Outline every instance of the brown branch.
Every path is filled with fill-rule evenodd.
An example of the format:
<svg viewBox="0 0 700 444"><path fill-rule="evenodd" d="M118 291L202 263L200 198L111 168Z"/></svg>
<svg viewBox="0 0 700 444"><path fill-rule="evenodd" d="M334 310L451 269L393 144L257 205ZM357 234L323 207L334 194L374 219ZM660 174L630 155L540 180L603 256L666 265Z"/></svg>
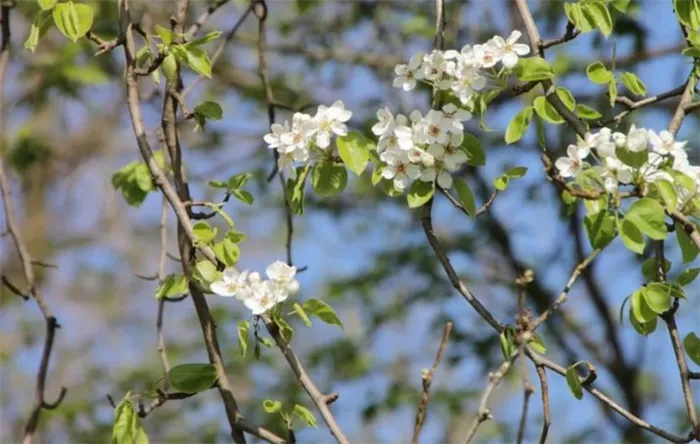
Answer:
<svg viewBox="0 0 700 444"><path fill-rule="evenodd" d="M540 383L543 411L543 425L539 443L545 444L551 422L551 416L549 398L549 394L545 367L541 365L536 365L536 369Z"/></svg>
<svg viewBox="0 0 700 444"><path fill-rule="evenodd" d="M616 98L616 102L624 105L627 108L613 117L604 121L597 122L591 125L592 128L601 128L613 123L619 124L623 118L633 111L658 102L681 95L687 89L685 84L678 87L655 96L649 97L636 101L624 96L620 96Z"/></svg>
<svg viewBox="0 0 700 444"><path fill-rule="evenodd" d="M0 275L0 281L14 294L20 297L24 300L26 301L30 299L29 295L28 297L26 293L27 292L22 292L19 288L12 284L6 276L2 275Z"/></svg>
<svg viewBox="0 0 700 444"><path fill-rule="evenodd" d="M532 322L531 329L533 331L541 324L547 320L551 314L557 310L567 300L570 289L584 270L597 256L602 251L599 249L595 249L581 262L575 267L565 287L549 309L548 309Z"/></svg>
<svg viewBox="0 0 700 444"><path fill-rule="evenodd" d="M567 26L565 32L565 34L561 37L553 39L540 41L539 46L541 51L548 48L570 41L577 37L581 33L579 29L575 29L575 25L571 22L567 22Z"/></svg>
<svg viewBox="0 0 700 444"><path fill-rule="evenodd" d="M460 202L451 195L449 191L443 188L438 185L437 187L440 192L449 200L452 205L466 215L470 216L468 212ZM485 213L491 206L494 202L496 198L499 194L499 190L494 190L484 204L476 210L474 217L477 217Z"/></svg>
<svg viewBox="0 0 700 444"><path fill-rule="evenodd" d="M55 402L46 402L45 397L45 388L49 364L54 342L56 329L60 327L55 317L37 288L31 257L23 239L12 208L9 180L6 174L4 163L2 146L0 146L0 187L2 192L7 229L13 240L19 257L28 287L27 293L35 300L45 321L46 328L45 339L36 379L36 385L34 395L34 402L28 419L25 425L23 437L23 444L31 444L39 422L42 411L56 408L63 400L67 391L66 387L61 388L59 396ZM0 8L0 124L3 136L0 140L0 145L5 134L4 83L10 60L11 41L10 30L10 16L11 6L5 2ZM4 278L3 283L8 284Z"/></svg>
<svg viewBox="0 0 700 444"><path fill-rule="evenodd" d="M297 380L305 390L317 407L324 421L332 434L339 444L349 444L348 440L339 426L333 414L329 408L329 404L335 401L339 395L335 394L324 394L319 390L294 352L289 343L287 343L281 335L278 326L266 315L262 315L261 317L269 333L275 341L278 347L282 352Z"/></svg>
<svg viewBox="0 0 700 444"><path fill-rule="evenodd" d="M156 324L157 350L160 357L163 368L164 376L164 387L166 391L169 387L169 382L168 373L170 369L170 365L167 353L163 330L163 323L165 298L161 298L158 302L158 308ZM161 209L161 215L159 228L160 236L160 245L159 262L157 276L161 284L165 278L165 274L167 243L167 217L168 211L167 200L163 197Z"/></svg>
<svg viewBox="0 0 700 444"><path fill-rule="evenodd" d="M183 269L190 276L194 254L192 247L194 238L189 213L183 202L190 200L188 186L183 179L179 155L179 144L170 131L174 128L176 101L170 94L166 94L163 119L166 143L168 147L176 181L177 192L168 181L164 173L156 163L145 133L139 102L135 60L135 44L131 19L127 0L119 0L120 34L125 40L124 48L126 63L125 81L127 89L128 105L132 124L139 150L146 163L156 184L163 194L176 214L178 222L178 242ZM230 425L232 438L238 443L245 443L244 431L274 443L283 443L283 439L262 428L252 425L243 419L238 409L230 381L226 372L215 329L215 324L204 295L195 284L191 284L189 287L202 330L210 362L215 366L218 378L217 387L225 407L228 421ZM187 2L180 0L176 6L175 22L177 30L181 32ZM200 252L213 263L218 263L211 248L200 248Z"/></svg>
<svg viewBox="0 0 700 444"><path fill-rule="evenodd" d="M675 211L670 214L674 221L680 225L688 235L699 250L700 248L700 231L697 226L693 223L684 215L677 211Z"/></svg>
<svg viewBox="0 0 700 444"><path fill-rule="evenodd" d="M467 444L471 442L479 426L484 422L492 418L491 412L487 405L490 397L493 391L510 368L513 362L518 355L516 352L511 357L503 362L495 372L490 372L488 375L488 383L481 397L476 416L467 432L464 443Z"/></svg>
<svg viewBox="0 0 700 444"><path fill-rule="evenodd" d="M422 375L422 391L418 410L416 416L412 441L413 444L417 444L418 440L423 424L427 410L429 399L429 393L433 378L437 368L441 360L445 350L453 324L451 322L447 322L444 327L441 341L436 355L430 370L424 371Z"/></svg>
<svg viewBox="0 0 700 444"><path fill-rule="evenodd" d="M230 0L219 0L215 3L210 5L207 9L189 28L185 36L185 41L189 41L200 29L220 7L224 6Z"/></svg>
<svg viewBox="0 0 700 444"><path fill-rule="evenodd" d="M108 52L123 44L123 39L117 37L111 40L107 41L103 40L98 36L91 30L86 33L86 38L99 46L100 50L93 55L98 56Z"/></svg>
<svg viewBox="0 0 700 444"><path fill-rule="evenodd" d="M526 425L527 423L527 418L529 402L531 396L535 391L529 382L530 381L525 381L523 392L524 392L523 405L520 422L519 424L516 442L517 444L521 444L524 438Z"/></svg>
<svg viewBox="0 0 700 444"><path fill-rule="evenodd" d="M158 388L156 398L148 407L144 407L141 403L137 413L140 418L145 418L150 413L157 408L161 406L170 400L179 400L186 399L193 396L199 392L191 393L177 392L173 392L167 393L159 389Z"/></svg>

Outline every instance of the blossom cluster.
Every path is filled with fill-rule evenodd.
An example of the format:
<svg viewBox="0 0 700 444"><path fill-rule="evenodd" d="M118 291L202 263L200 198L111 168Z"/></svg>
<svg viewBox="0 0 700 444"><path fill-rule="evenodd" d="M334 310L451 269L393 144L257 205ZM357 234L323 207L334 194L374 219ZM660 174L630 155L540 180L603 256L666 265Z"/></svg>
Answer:
<svg viewBox="0 0 700 444"><path fill-rule="evenodd" d="M452 173L468 160L467 154L460 148L464 137L463 122L471 118L471 113L450 103L443 106L441 110L431 110L423 117L419 110L414 110L408 118L401 114L394 116L388 108L380 109L377 113L378 122L372 127L372 131L378 138L377 151L385 165L382 171L382 177L393 181L394 188L399 191L404 191L412 179L428 182L436 181L443 188L452 188Z"/></svg>
<svg viewBox="0 0 700 444"><path fill-rule="evenodd" d="M451 90L463 105L467 105L472 99L475 93L484 89L494 67L499 63L506 69L512 69L517 63L520 56L529 54L530 49L527 45L516 42L522 34L518 31L513 31L507 40L500 36L494 36L485 43L472 46L466 45L460 51L452 50L445 51L435 50L429 53L420 52L414 55L407 64L400 64L395 67L396 76L392 86L408 91L414 89L419 81L425 82L441 90Z"/></svg>
<svg viewBox="0 0 700 444"><path fill-rule="evenodd" d="M299 289L299 283L295 278L297 268L277 260L266 268L266 274L269 280L263 280L259 273L246 270L240 272L233 267L228 267L223 271L221 279L210 284L211 290L218 295L228 297L234 296L241 301L252 311L253 315L259 315L265 313L277 304L286 300L289 296L297 293Z"/></svg>
<svg viewBox="0 0 700 444"><path fill-rule="evenodd" d="M288 120L281 124L275 123L271 125L271 133L264 135L264 141L268 144L270 149L275 149L278 154L278 168L292 179L296 178L296 164L304 164L323 155L332 155L331 139L334 135L339 136L347 135L348 131L345 123L351 118L352 112L345 109L343 102L338 100L329 107L324 105L319 105L314 116L298 112L293 114L291 126Z"/></svg>
<svg viewBox="0 0 700 444"><path fill-rule="evenodd" d="M451 188L453 183L452 174L468 160L468 154L460 148L464 138L464 121L471 119L475 96L487 88L489 78L501 82L502 71L511 69L517 64L519 56L527 55L530 50L527 45L516 43L522 33L515 31L506 39L500 36L495 36L483 44L465 46L460 50L434 50L430 53L420 52L414 55L407 64L400 64L395 67L396 76L392 86L408 91L414 89L420 81L456 97L455 103L448 103L440 109L432 109L424 117L418 109L413 111L407 116L400 114L394 116L389 108L385 107L377 112L378 123L373 126L372 131L378 138L377 151L383 164L382 177L392 181L396 191L404 191L412 180L435 182L443 188ZM499 62L502 66L501 72L496 72L495 67Z"/></svg>
<svg viewBox="0 0 700 444"><path fill-rule="evenodd" d="M637 128L633 124L627 134L612 131L608 128L602 128L598 133L589 133L575 145L568 145L567 156L556 160L555 165L563 178L574 178L592 166L586 161L590 155L598 160L598 165L592 167L603 178L605 189L609 192L614 192L620 184L654 183L663 179L674 184L674 178L670 171L680 172L691 178L700 188L700 166L690 165L685 149L686 141L676 141L673 134L665 130L658 133L651 129ZM620 148L633 155L638 154L647 155L647 161L636 168L625 163L618 157Z"/></svg>

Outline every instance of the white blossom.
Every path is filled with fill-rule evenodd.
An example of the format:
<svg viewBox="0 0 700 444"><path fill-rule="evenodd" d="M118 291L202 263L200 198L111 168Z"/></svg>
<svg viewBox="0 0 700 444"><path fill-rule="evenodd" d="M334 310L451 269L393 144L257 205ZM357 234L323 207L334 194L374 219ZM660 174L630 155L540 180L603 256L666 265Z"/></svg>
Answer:
<svg viewBox="0 0 700 444"><path fill-rule="evenodd" d="M210 284L210 288L215 294L226 297L236 296L240 299L242 299L242 294L241 290L245 288L247 284L247 270L241 273L233 267L227 267L222 273L221 279Z"/></svg>
<svg viewBox="0 0 700 444"><path fill-rule="evenodd" d="M632 125L627 135L626 140L626 146L629 151L636 152L641 152L647 150L648 148L649 137L646 129L639 129Z"/></svg>
<svg viewBox="0 0 700 444"><path fill-rule="evenodd" d="M266 273L269 279L277 286L285 292L292 295L297 293L299 289L299 284L295 277L297 271L295 267L280 261L276 261L268 266L266 269Z"/></svg>
<svg viewBox="0 0 700 444"><path fill-rule="evenodd" d="M342 136L347 135L348 131L345 123L352 117L352 112L345 109L343 102L339 100L332 104L330 108L323 105L319 105L316 114L313 119L316 126L316 144L323 149L327 148L330 144L331 135L334 134Z"/></svg>
<svg viewBox="0 0 700 444"><path fill-rule="evenodd" d="M393 86L397 88L401 88L405 91L409 91L415 88L417 84L416 77L416 73L422 63L424 56L424 52L419 52L411 58L408 64L400 64L395 67L395 71L396 77L393 82Z"/></svg>
<svg viewBox="0 0 700 444"><path fill-rule="evenodd" d="M474 58L478 65L484 68L489 68L495 66L501 59L502 52L493 39L484 44L478 44L473 47L473 52Z"/></svg>
<svg viewBox="0 0 700 444"><path fill-rule="evenodd" d="M419 166L411 163L410 162L407 154L403 152L385 151L382 155L382 160L387 163L382 172L382 177L389 180L393 179L394 186L397 190L402 191L406 189L410 181L419 177L421 173Z"/></svg>
<svg viewBox="0 0 700 444"><path fill-rule="evenodd" d="M583 170L583 161L588 155L590 151L587 146L568 145L567 149L567 157L561 157L555 161L555 167L559 170L562 177L575 177Z"/></svg>
<svg viewBox="0 0 700 444"><path fill-rule="evenodd" d="M522 33L516 30L511 33L509 37L505 40L500 36L495 36L493 39L493 44L501 58L502 65L508 68L512 68L517 64L519 56L523 56L529 54L530 50L530 46L516 42L521 37Z"/></svg>
<svg viewBox="0 0 700 444"><path fill-rule="evenodd" d="M681 142L676 142L673 134L668 131L664 130L657 134L654 130L648 130L648 137L652 151L662 155L673 155L674 157L686 155L684 149L687 141Z"/></svg>

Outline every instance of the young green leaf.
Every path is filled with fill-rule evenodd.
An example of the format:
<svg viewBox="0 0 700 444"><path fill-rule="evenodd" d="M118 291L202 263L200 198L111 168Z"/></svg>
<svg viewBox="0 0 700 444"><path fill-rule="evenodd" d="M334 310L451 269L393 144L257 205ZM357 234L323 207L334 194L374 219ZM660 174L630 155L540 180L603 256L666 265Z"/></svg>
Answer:
<svg viewBox="0 0 700 444"><path fill-rule="evenodd" d="M347 184L348 178L347 172L344 166L340 164L336 164L332 161L321 160L313 167L312 174L312 186L317 194L324 197L332 197L342 193Z"/></svg>
<svg viewBox="0 0 700 444"><path fill-rule="evenodd" d="M505 135L505 141L508 145L521 139L524 134L528 130L533 112L533 108L531 106L527 106L515 115L508 125Z"/></svg>
<svg viewBox="0 0 700 444"><path fill-rule="evenodd" d="M182 274L168 274L165 278L159 285L154 296L159 300L164 297L172 297L188 293L189 289L188 287L189 281L187 277Z"/></svg>
<svg viewBox="0 0 700 444"><path fill-rule="evenodd" d="M693 282L700 273L700 268L691 268L687 269L680 273L676 281L678 285L682 286L686 286Z"/></svg>
<svg viewBox="0 0 700 444"><path fill-rule="evenodd" d="M623 221L631 223L642 233L655 240L664 240L668 235L664 219L665 215L663 207L656 201L650 198L643 198L631 204Z"/></svg>
<svg viewBox="0 0 700 444"><path fill-rule="evenodd" d="M292 413L298 417L302 420L309 426L314 428L318 428L318 423L315 417L312 412L305 407L299 404L295 404Z"/></svg>
<svg viewBox="0 0 700 444"><path fill-rule="evenodd" d="M553 78L555 74L552 68L546 60L540 57L528 57L526 58L521 58L515 68L516 75L519 80L528 82L530 81L545 80Z"/></svg>
<svg viewBox="0 0 700 444"><path fill-rule="evenodd" d="M522 166L519 166L508 169L505 173L508 177L512 179L519 178L523 177L527 172L528 171L527 167Z"/></svg>
<svg viewBox="0 0 700 444"><path fill-rule="evenodd" d="M435 190L435 182L426 182L419 180L415 180L409 189L407 195L407 199L409 208L416 208L425 204L433 197Z"/></svg>
<svg viewBox="0 0 700 444"><path fill-rule="evenodd" d="M164 27L156 24L154 28L156 33L161 40L163 44L168 45L172 44L176 36L177 35L170 30Z"/></svg>
<svg viewBox="0 0 700 444"><path fill-rule="evenodd" d="M683 262L686 263L692 262L699 255L700 251L683 227L680 224L676 223L675 228L676 237L681 251Z"/></svg>
<svg viewBox="0 0 700 444"><path fill-rule="evenodd" d="M584 217L584 227L589 240L592 247L596 249L604 248L607 245L614 239L616 233L615 232L615 215L608 211L604 210L593 214L589 214Z"/></svg>
<svg viewBox="0 0 700 444"><path fill-rule="evenodd" d="M112 433L112 444L148 444L149 440L142 426L130 399L131 393L127 392L125 396L115 409L115 416Z"/></svg>
<svg viewBox="0 0 700 444"><path fill-rule="evenodd" d="M249 330L250 325L249 321L245 320L238 322L237 326L238 340L239 347L241 356L245 356L247 351L248 346Z"/></svg>
<svg viewBox="0 0 700 444"><path fill-rule="evenodd" d="M218 103L211 101L206 101L194 107L194 113L204 119L209 120L221 120L223 117L223 111L221 107Z"/></svg>
<svg viewBox="0 0 700 444"><path fill-rule="evenodd" d="M509 359L517 350L514 340L515 331L512 326L510 326L505 328L503 332L499 336L502 352L505 359Z"/></svg>
<svg viewBox="0 0 700 444"><path fill-rule="evenodd" d="M223 34L222 31L213 31L200 38L193 40L186 45L191 46L199 46L210 42L217 39L218 38Z"/></svg>
<svg viewBox="0 0 700 444"><path fill-rule="evenodd" d="M480 141L473 135L465 131L463 141L460 147L467 155L468 157L466 164L472 166L484 166L486 157Z"/></svg>
<svg viewBox="0 0 700 444"><path fill-rule="evenodd" d="M694 363L700 366L700 339L694 332L690 332L684 337L683 344L687 354Z"/></svg>
<svg viewBox="0 0 700 444"><path fill-rule="evenodd" d="M547 101L545 97L539 96L534 100L533 105L534 109L538 116L550 123L556 124L560 124L564 122L564 120L558 113L554 107Z"/></svg>
<svg viewBox="0 0 700 444"><path fill-rule="evenodd" d="M647 280L655 280L657 277L658 269L658 265L657 261L655 257L651 257L644 261L641 268L642 274ZM671 266L671 262L664 258L664 272L666 273L670 270Z"/></svg>
<svg viewBox="0 0 700 444"><path fill-rule="evenodd" d="M192 226L192 230L195 238L195 242L199 244L209 244L216 238L218 231L218 227L211 227L207 222L203 221L198 221Z"/></svg>
<svg viewBox="0 0 700 444"><path fill-rule="evenodd" d="M474 197L472 192L466 181L458 178L454 180L454 186L456 190L459 197L459 200L466 212L473 218L476 216L476 207Z"/></svg>
<svg viewBox="0 0 700 444"><path fill-rule="evenodd" d="M41 9L45 11L49 11L50 10L54 7L57 2L57 0L38 0L38 3Z"/></svg>
<svg viewBox="0 0 700 444"><path fill-rule="evenodd" d="M601 1L587 1L585 2L580 2L584 16L596 26L606 38L612 33L613 25L611 16L606 4Z"/></svg>
<svg viewBox="0 0 700 444"><path fill-rule="evenodd" d="M279 401L271 400L267 399L263 401L263 407L266 412L272 414L276 413L280 411L282 407L282 403Z"/></svg>
<svg viewBox="0 0 700 444"><path fill-rule="evenodd" d="M631 310L635 319L640 323L646 323L656 319L657 314L650 308L644 296L643 288L635 291L632 295L630 302L631 306Z"/></svg>
<svg viewBox="0 0 700 444"><path fill-rule="evenodd" d="M611 107L614 107L618 93L617 84L616 80L613 78L608 84L608 90L609 102Z"/></svg>
<svg viewBox="0 0 700 444"><path fill-rule="evenodd" d="M43 37L50 28L53 21L52 14L48 11L41 11L37 12L30 27L30 32L28 37L24 44L25 48L32 52L35 51L41 37Z"/></svg>
<svg viewBox="0 0 700 444"><path fill-rule="evenodd" d="M576 104L574 111L577 116L583 119L588 120L596 120L601 118L603 115L594 109L583 104Z"/></svg>
<svg viewBox="0 0 700 444"><path fill-rule="evenodd" d="M207 390L213 386L217 379L217 372L215 367L210 364L183 364L171 368L168 374L168 380L174 389L187 393L195 393Z"/></svg>
<svg viewBox="0 0 700 444"><path fill-rule="evenodd" d="M509 176L505 174L501 174L494 179L493 184L496 189L496 190L501 191L501 192L506 190L509 184L510 179Z"/></svg>
<svg viewBox="0 0 700 444"><path fill-rule="evenodd" d="M304 309L299 303L296 302L293 304L294 314L295 312L307 327L310 327L312 324L309 318Z"/></svg>
<svg viewBox="0 0 700 444"><path fill-rule="evenodd" d="M57 3L54 7L52 11L54 22L61 33L74 42L75 42L89 31L93 22L93 12L90 6L83 4L75 4L71 1L64 3Z"/></svg>
<svg viewBox="0 0 700 444"><path fill-rule="evenodd" d="M657 326L657 319L655 316L650 322L639 322L636 318L631 309L629 311L629 319L631 324L637 333L643 336L647 336L655 330Z"/></svg>
<svg viewBox="0 0 700 444"><path fill-rule="evenodd" d="M572 93L568 89L561 87L556 87L556 93L562 102L569 110L574 111L576 104L575 99Z"/></svg>
<svg viewBox="0 0 700 444"><path fill-rule="evenodd" d="M184 58L181 62L185 63L195 72L208 78L211 78L212 70L211 62L207 53L199 47L184 45L173 45L171 49L173 50L176 56L184 53ZM179 47L182 51L175 49Z"/></svg>
<svg viewBox="0 0 700 444"><path fill-rule="evenodd" d="M331 306L324 302L317 299L309 299L303 303L303 309L309 314L316 317L325 323L340 326L338 327L344 328L341 321Z"/></svg>
<svg viewBox="0 0 700 444"><path fill-rule="evenodd" d="M576 370L575 365L572 365L567 368L566 375L566 380L569 387L576 399L580 400L583 396L582 384Z"/></svg>
<svg viewBox="0 0 700 444"><path fill-rule="evenodd" d="M678 196L674 186L672 183L666 180L659 180L654 183L665 206L670 212L675 211L677 207L678 203Z"/></svg>
<svg viewBox="0 0 700 444"><path fill-rule="evenodd" d="M646 88L644 84L639 77L635 74L631 72L625 72L621 74L620 79L627 89L634 94L640 96L646 95Z"/></svg>
<svg viewBox="0 0 700 444"><path fill-rule="evenodd" d="M336 142L340 157L350 170L359 176L365 169L369 161L369 153L375 144L365 137L360 133L356 131L352 131L345 136L338 137Z"/></svg>
<svg viewBox="0 0 700 444"><path fill-rule="evenodd" d="M608 84L612 80L614 80L614 75L600 62L594 62L587 66L586 70L586 74L589 80L597 84Z"/></svg>
<svg viewBox="0 0 700 444"><path fill-rule="evenodd" d="M665 313L671 306L671 299L669 294L663 287L656 285L649 285L642 288L641 291L643 298L647 305L654 313L659 314ZM649 321L646 318L645 321Z"/></svg>
<svg viewBox="0 0 700 444"><path fill-rule="evenodd" d="M635 152L631 151L624 147L616 148L616 154L619 160L625 164L634 168L639 168L647 163L649 155L649 150L644 150L639 152Z"/></svg>
<svg viewBox="0 0 700 444"><path fill-rule="evenodd" d="M304 197L304 189L306 178L311 170L311 165L306 165L306 166L297 168L296 178L294 180L290 179L288 180L286 190L289 203L291 208L295 214L299 215L303 214L304 209L303 205Z"/></svg>

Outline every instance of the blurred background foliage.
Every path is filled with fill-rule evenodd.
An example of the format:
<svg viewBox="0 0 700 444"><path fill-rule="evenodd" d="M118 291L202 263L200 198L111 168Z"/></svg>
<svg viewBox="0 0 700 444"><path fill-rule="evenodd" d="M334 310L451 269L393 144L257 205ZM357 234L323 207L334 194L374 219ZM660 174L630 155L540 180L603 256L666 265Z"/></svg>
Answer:
<svg viewBox="0 0 700 444"><path fill-rule="evenodd" d="M49 376L48 397L66 385L70 392L60 408L43 415L38 438L45 442L108 442L114 413L105 396L152 390L163 376L155 342L156 283L135 277L157 272L161 197L152 192L140 208L129 207L110 183L111 174L139 157L124 101L122 49L95 57L96 46L85 39L72 45L54 29L42 39L35 55L21 48L37 8L36 1L18 1L13 11L12 36L14 55L6 84L7 131L3 133L15 200L31 255L58 268L37 268L39 282L61 325ZM308 192L305 215L295 218L294 263L305 268L299 298L314 297L331 302L346 325L344 331L317 322L310 329L295 320L295 345L322 390L341 393L333 409L350 439L361 442L408 442L421 386L421 369L431 364L445 320L456 324L434 385L423 442L461 442L473 416L488 373L503 360L498 338L452 288L424 238L417 213L371 186L369 173L355 179L340 197L322 200ZM501 95L488 109L485 132L476 120L467 123L486 148L487 166L464 172L482 202L491 194L491 180L511 165L529 166L527 176L499 197L489 212L473 223L440 198L434 211L436 231L462 277L497 318L512 324L517 310L516 277L529 268L536 274L527 291L527 305L534 311L543 311L563 288L573 266L590 251L578 211L569 211L542 173L534 130L513 147L502 143L506 122L539 93L539 88L517 98ZM431 45L434 23L433 1L348 0L269 1L268 62L275 99L293 109L341 100L354 112L351 127L369 132L378 108L387 103L394 112L429 108L429 90L407 93L391 88L393 66ZM199 82L187 99L191 106L215 98L224 108L224 119L194 133L191 120L179 123L188 175L196 199L216 201L222 198L206 182L249 171L255 173L254 206L231 200L224 208L248 238L241 244L241 267L262 270L267 263L284 257L285 222L279 183L266 181L273 161L261 138L268 131L264 97L257 71L257 21L250 15L215 64L213 79ZM687 428L677 370L664 332L643 339L617 317L623 299L640 284L639 262L616 241L577 282L564 309L548 322L542 334L552 358L565 365L584 358L598 366L600 386L627 409L657 425L684 434ZM592 32L546 53L558 73L557 82L572 91L578 101L613 116L604 90L586 80L584 69L594 59L637 72L653 95L681 85L691 67L680 55L684 37L674 20L671 1L633 1L628 15L616 17L614 34L607 40ZM3 289L0 301L0 442L17 442L28 413L44 331L39 310ZM283 434L281 421L262 410L263 398L312 406L276 349L265 349L259 362L238 353L236 323L250 315L237 300L210 298L230 376L244 416ZM551 442L656 441L589 397L576 402L560 376L549 376L553 416ZM229 440L222 404L213 390L160 407L143 422L152 442L215 442ZM460 48L522 27L513 5L506 1L447 1L446 48ZM201 334L190 300L166 304L164 332L171 364L207 361ZM495 418L479 429L479 442L514 442L520 414L522 389L519 370L510 373L491 400ZM562 1L530 2L543 38L561 37L567 25ZM157 142L163 86L143 77L141 91L148 134ZM172 2L133 0L132 13L144 29L169 23ZM665 128L676 102L670 99L629 115L620 127L636 122L657 130ZM94 32L106 40L117 35L117 11L114 2L88 1L95 13ZM248 5L243 1L233 0L219 9L203 29L228 31ZM4 237L0 259L3 274L19 285L23 276L8 235ZM548 126L547 138L556 158L575 137L565 126ZM698 164L698 114L688 116L680 133ZM682 332L697 326L698 294L689 290L690 301L678 318ZM534 396L525 438L538 438L543 414ZM299 442L330 442L331 435L324 428L299 430ZM192 23L212 2L191 0L187 23ZM169 253L177 252L173 217L168 222ZM179 271L179 263L168 261L168 271ZM186 71L186 87L196 76ZM292 116L278 110L278 121Z"/></svg>

